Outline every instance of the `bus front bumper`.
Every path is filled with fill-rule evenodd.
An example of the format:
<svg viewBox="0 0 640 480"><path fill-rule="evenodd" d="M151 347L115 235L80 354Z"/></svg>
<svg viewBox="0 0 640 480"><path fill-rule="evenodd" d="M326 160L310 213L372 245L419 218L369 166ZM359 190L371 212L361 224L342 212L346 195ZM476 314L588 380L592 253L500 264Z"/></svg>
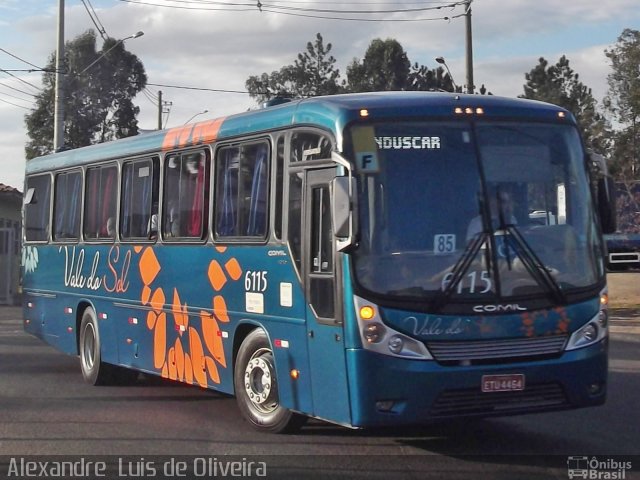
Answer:
<svg viewBox="0 0 640 480"><path fill-rule="evenodd" d="M601 405L605 402L608 358L608 339L588 347L563 353L561 357L548 360L492 365L454 366L443 366L434 361L407 360L378 354L360 349L347 350L347 362L349 374L352 426L359 427L424 424L437 419L463 417L503 416ZM482 392L482 378L487 375L524 375L524 389L515 391Z"/></svg>

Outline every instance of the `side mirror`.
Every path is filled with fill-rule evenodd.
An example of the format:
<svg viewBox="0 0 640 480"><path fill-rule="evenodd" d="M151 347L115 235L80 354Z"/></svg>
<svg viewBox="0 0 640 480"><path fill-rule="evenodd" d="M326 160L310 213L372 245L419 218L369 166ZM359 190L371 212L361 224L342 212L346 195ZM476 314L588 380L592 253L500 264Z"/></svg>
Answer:
<svg viewBox="0 0 640 480"><path fill-rule="evenodd" d="M611 176L606 176L599 179L597 183L597 206L602 230L604 234L614 233L617 228L617 217L615 191L615 184Z"/></svg>
<svg viewBox="0 0 640 480"><path fill-rule="evenodd" d="M590 151L588 158L590 173L596 184L596 198L597 208L603 233L607 234L616 232L617 227L616 196L615 182L609 174L605 158L601 155Z"/></svg>
<svg viewBox="0 0 640 480"><path fill-rule="evenodd" d="M334 178L331 183L332 211L332 226L334 234L337 239L337 250L341 252L355 243L356 232L355 223L356 211L355 192L357 191L355 178L343 176Z"/></svg>

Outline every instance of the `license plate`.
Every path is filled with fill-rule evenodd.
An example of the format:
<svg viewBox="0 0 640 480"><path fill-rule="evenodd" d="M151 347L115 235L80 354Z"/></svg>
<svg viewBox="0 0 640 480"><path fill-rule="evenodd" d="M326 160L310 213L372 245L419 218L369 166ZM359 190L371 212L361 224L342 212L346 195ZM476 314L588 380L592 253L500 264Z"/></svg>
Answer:
<svg viewBox="0 0 640 480"><path fill-rule="evenodd" d="M494 392L517 391L525 390L525 376L522 374L512 374L510 375L486 375L482 377L482 392Z"/></svg>

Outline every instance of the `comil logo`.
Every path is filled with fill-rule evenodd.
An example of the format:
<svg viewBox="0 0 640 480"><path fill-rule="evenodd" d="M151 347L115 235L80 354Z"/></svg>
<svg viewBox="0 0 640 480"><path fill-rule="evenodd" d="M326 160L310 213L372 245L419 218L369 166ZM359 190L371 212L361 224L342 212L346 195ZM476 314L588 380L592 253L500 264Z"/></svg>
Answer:
<svg viewBox="0 0 640 480"><path fill-rule="evenodd" d="M632 466L632 462L628 461L623 461L611 458L604 459L596 457L580 456L569 456L567 460L568 475L569 479L578 478L600 480L622 480L626 479L626 472L631 470Z"/></svg>

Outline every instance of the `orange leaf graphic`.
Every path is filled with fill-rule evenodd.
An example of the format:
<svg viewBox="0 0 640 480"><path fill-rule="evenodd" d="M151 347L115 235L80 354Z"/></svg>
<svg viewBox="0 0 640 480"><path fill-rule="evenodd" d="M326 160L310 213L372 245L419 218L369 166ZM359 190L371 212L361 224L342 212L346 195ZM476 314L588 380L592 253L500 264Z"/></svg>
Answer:
<svg viewBox="0 0 640 480"><path fill-rule="evenodd" d="M214 318L210 316L205 312L201 312L202 327L202 331L207 349L220 364L224 367L226 367L226 362L224 356L224 349L222 339L218 325Z"/></svg>
<svg viewBox="0 0 640 480"><path fill-rule="evenodd" d="M185 354L181 343L179 338L177 338L175 344L175 361L177 373L177 376L180 381L184 381L185 374L184 370L185 364L185 360L184 358Z"/></svg>
<svg viewBox="0 0 640 480"><path fill-rule="evenodd" d="M207 370L211 379L216 383L220 384L220 379L219 375L218 370L213 359L211 357L207 356L205 357L206 361Z"/></svg>
<svg viewBox="0 0 640 480"><path fill-rule="evenodd" d="M242 274L242 270L236 258L232 258L225 263L225 268L233 280L236 281L240 278Z"/></svg>
<svg viewBox="0 0 640 480"><path fill-rule="evenodd" d="M188 326L188 322L187 305L182 306L180 298L177 289L174 288L174 295L173 299L172 310L174 318L176 325L180 325L186 328ZM183 329L180 330L180 335L182 335Z"/></svg>
<svg viewBox="0 0 640 480"><path fill-rule="evenodd" d="M226 303L223 296L218 295L214 297L213 304L214 314L218 320L224 323L229 322L228 313Z"/></svg>
<svg viewBox="0 0 640 480"><path fill-rule="evenodd" d="M141 295L141 300L142 304L148 304L151 296L151 289L148 285L144 285Z"/></svg>
<svg viewBox="0 0 640 480"><path fill-rule="evenodd" d="M189 330L190 350L194 377L201 387L207 387L207 382L205 368L204 352L203 349L202 342L198 333L192 326Z"/></svg>
<svg viewBox="0 0 640 480"><path fill-rule="evenodd" d="M185 381L190 384L193 384L193 369L191 359L188 353L185 353L185 360L184 364L185 374Z"/></svg>
<svg viewBox="0 0 640 480"><path fill-rule="evenodd" d="M208 273L208 277L212 286L214 290L218 291L222 289L227 280L225 275L219 263L214 259L209 266Z"/></svg>
<svg viewBox="0 0 640 480"><path fill-rule="evenodd" d="M155 326L157 318L157 314L153 311L149 311L147 315L147 325L148 329L153 330Z"/></svg>
<svg viewBox="0 0 640 480"><path fill-rule="evenodd" d="M155 368L161 368L165 361L166 347L166 314L163 312L158 316L154 331L154 364Z"/></svg>
<svg viewBox="0 0 640 480"><path fill-rule="evenodd" d="M148 246L144 251L141 257L139 265L142 280L145 285L150 285L154 280L159 272L161 268L156 256L152 248Z"/></svg>
<svg viewBox="0 0 640 480"><path fill-rule="evenodd" d="M172 381L177 379L177 371L175 359L175 351L174 347L169 348L168 357L168 369L169 377Z"/></svg>
<svg viewBox="0 0 640 480"><path fill-rule="evenodd" d="M157 288L153 294L152 298L150 303L153 310L159 313L161 312L164 306L165 302L165 296L163 291L161 288Z"/></svg>

